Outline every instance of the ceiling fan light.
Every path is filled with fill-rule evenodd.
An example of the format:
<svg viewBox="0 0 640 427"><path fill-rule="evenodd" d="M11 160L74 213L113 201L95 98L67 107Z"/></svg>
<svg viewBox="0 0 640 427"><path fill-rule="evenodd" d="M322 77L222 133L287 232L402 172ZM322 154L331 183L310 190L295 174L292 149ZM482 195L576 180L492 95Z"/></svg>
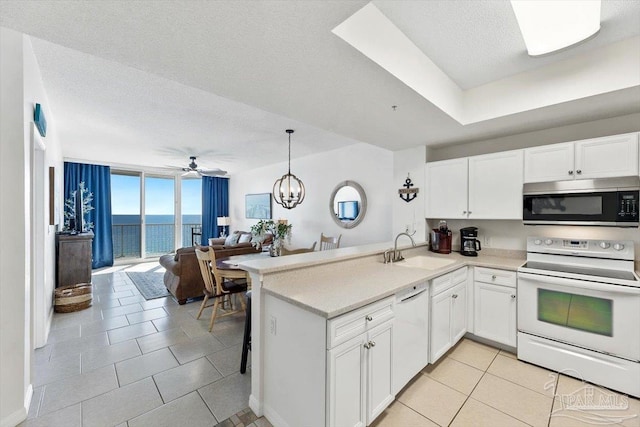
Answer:
<svg viewBox="0 0 640 427"><path fill-rule="evenodd" d="M510 0L513 9L530 56L538 56L547 54L574 45L596 34L600 28L601 0Z"/></svg>
<svg viewBox="0 0 640 427"><path fill-rule="evenodd" d="M288 128L287 132L289 136L289 148L288 169L288 173L275 181L273 188L273 195L275 202L287 209L292 209L303 202L305 195L305 188L303 182L290 172L291 135L294 131Z"/></svg>

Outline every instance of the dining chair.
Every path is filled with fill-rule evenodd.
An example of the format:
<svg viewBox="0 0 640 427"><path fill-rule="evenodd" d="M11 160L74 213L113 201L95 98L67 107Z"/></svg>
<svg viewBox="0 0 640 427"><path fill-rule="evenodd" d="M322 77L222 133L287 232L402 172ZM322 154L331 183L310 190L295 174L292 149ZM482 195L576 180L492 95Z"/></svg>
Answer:
<svg viewBox="0 0 640 427"><path fill-rule="evenodd" d="M240 296L240 302L243 309L228 310L223 314L217 314L220 308L222 298L235 294L247 292L247 280L243 278L225 279L216 267L215 250L202 251L196 247L195 252L203 279L205 285L204 298L196 318L199 319L205 307L209 307L212 305L206 305L209 299L214 299L213 308L209 328L210 333L217 317L223 317L241 312L246 309L244 299Z"/></svg>
<svg viewBox="0 0 640 427"><path fill-rule="evenodd" d="M340 244L341 236L335 237L325 236L322 232L321 234L319 251L327 250L331 249L335 249L339 248Z"/></svg>
<svg viewBox="0 0 640 427"><path fill-rule="evenodd" d="M288 249L286 247L282 247L281 250L281 255L290 255L303 253L312 252L314 251L317 243L317 242L318 241L314 242L312 246L308 248Z"/></svg>

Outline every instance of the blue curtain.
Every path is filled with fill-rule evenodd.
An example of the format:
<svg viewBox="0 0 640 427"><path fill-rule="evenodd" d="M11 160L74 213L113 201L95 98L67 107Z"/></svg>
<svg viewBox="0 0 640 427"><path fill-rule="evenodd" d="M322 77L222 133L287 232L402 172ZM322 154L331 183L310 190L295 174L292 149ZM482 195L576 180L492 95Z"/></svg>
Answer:
<svg viewBox="0 0 640 427"><path fill-rule="evenodd" d="M229 183L227 178L213 177L203 176L202 181L202 244L205 245L209 238L218 237L219 233L217 222L217 217L228 216L229 210L229 194L228 187Z"/></svg>
<svg viewBox="0 0 640 427"><path fill-rule="evenodd" d="M87 189L94 194L92 204L94 209L88 212L86 220L93 223L94 227L93 231L95 235L92 246L93 254L92 268L107 266L113 265L112 221L111 210L111 200L110 167L104 166L64 162L64 196L65 200L71 197L72 191L77 191L80 183L84 182Z"/></svg>

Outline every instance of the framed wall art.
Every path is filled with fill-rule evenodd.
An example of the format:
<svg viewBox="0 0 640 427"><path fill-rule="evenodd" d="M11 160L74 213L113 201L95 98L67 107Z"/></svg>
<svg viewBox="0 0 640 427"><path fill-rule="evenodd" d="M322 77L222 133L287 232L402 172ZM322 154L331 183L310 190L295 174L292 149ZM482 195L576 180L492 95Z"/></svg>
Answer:
<svg viewBox="0 0 640 427"><path fill-rule="evenodd" d="M259 194L245 194L245 218L250 219L272 219L272 200L271 193L261 193Z"/></svg>

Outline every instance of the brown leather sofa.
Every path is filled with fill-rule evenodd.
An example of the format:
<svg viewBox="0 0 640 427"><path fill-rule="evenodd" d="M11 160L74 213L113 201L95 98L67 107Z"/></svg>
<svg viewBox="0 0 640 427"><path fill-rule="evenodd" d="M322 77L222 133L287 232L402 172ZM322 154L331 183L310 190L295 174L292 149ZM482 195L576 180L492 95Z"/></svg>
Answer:
<svg viewBox="0 0 640 427"><path fill-rule="evenodd" d="M181 305L186 303L187 299L200 297L204 295L203 291L204 284L198 263L195 253L196 246L191 246L178 249L175 254L168 254L160 257L159 262L166 270L164 277L164 283L169 291ZM234 245L224 245L225 239L221 238L212 240L213 246L197 246L200 249L205 251L213 248L217 259L234 255L238 255L254 253L258 253L262 250L254 248L250 242L239 243ZM265 240L264 245L270 244L271 239L270 237ZM245 232L234 232L238 234L248 234Z"/></svg>

